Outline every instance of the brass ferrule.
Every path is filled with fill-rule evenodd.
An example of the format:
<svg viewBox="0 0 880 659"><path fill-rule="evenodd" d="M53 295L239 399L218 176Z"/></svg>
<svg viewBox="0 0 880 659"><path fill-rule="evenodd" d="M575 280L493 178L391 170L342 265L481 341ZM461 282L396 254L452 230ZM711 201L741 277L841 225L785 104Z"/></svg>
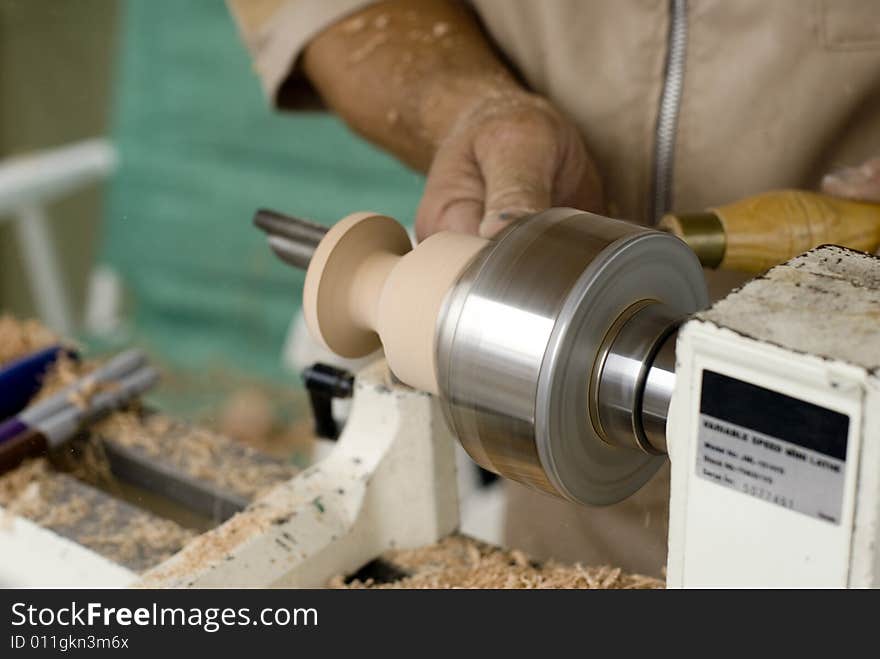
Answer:
<svg viewBox="0 0 880 659"><path fill-rule="evenodd" d="M726 235L723 224L717 214L711 211L679 214L669 214L663 217L658 226L662 229L672 233L686 242L696 254L703 265L709 268L717 268L723 261L726 249Z"/></svg>

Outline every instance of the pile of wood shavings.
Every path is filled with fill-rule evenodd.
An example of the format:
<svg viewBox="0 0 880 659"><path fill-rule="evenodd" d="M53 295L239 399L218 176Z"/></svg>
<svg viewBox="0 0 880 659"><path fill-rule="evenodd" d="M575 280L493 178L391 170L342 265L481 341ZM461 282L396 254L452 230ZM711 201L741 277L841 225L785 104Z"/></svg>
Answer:
<svg viewBox="0 0 880 659"><path fill-rule="evenodd" d="M77 481L53 470L47 460L41 458L29 461L0 477L0 506L4 506L0 518L0 530L11 525L15 516L28 518L42 527L51 529L119 563L138 570L148 568L178 552L195 534L173 522L120 503L85 486L77 486Z"/></svg>
<svg viewBox="0 0 880 659"><path fill-rule="evenodd" d="M30 517L29 513L34 509L34 500L39 493L39 485L46 477L50 469L48 462L41 458L28 461L0 477L0 505L4 506L6 514L17 514ZM9 519L4 519L4 523L8 523Z"/></svg>
<svg viewBox="0 0 880 659"><path fill-rule="evenodd" d="M64 447L53 452L49 457L53 466L86 482L113 490L116 483L101 442L96 440L90 435L82 435L66 443ZM76 361L62 353L44 376L40 391L34 397L32 402L43 400L96 369L100 363L96 361ZM70 402L81 409L88 407L89 398L98 392L116 386L114 383L100 383L70 396ZM136 407L139 403L133 402L131 406Z"/></svg>
<svg viewBox="0 0 880 659"><path fill-rule="evenodd" d="M20 358L42 349L59 343L58 337L36 320L19 320L8 314L1 314L0 319L0 365Z"/></svg>
<svg viewBox="0 0 880 659"><path fill-rule="evenodd" d="M567 565L551 561L540 564L530 560L521 550L507 551L464 536L454 535L445 538L436 544L411 550L394 550L383 555L381 559L410 576L386 583L375 583L371 580L346 582L343 576L336 576L328 585L335 588L447 589L452 588L477 589L664 589L664 582L651 577L624 573L621 569L608 566L584 567L579 564Z"/></svg>
<svg viewBox="0 0 880 659"><path fill-rule="evenodd" d="M164 518L142 514L138 514L128 520L125 526L109 533L105 531L79 536L78 541L100 553L126 565L139 569L147 569L168 559L177 553L197 534ZM107 511L98 509L98 517L107 516Z"/></svg>
<svg viewBox="0 0 880 659"><path fill-rule="evenodd" d="M106 485L112 482L109 465L102 448L102 440L137 449L152 457L161 457L164 463L173 465L194 478L251 499L276 483L293 477L299 470L294 466L266 458L258 452L236 441L202 428L175 421L161 414L144 415L136 403L126 409L115 412L92 426L90 436L71 445L71 450L53 458L57 466L88 482ZM45 397L72 383L98 366L97 362L77 362L62 356L48 373L37 400ZM84 405L97 388L73 399L73 404Z"/></svg>
<svg viewBox="0 0 880 659"><path fill-rule="evenodd" d="M299 471L296 467L264 456L249 447L200 427L177 422L159 414L144 416L135 411L121 411L94 425L93 434L106 438L105 441L140 450L152 457L161 456L162 462L173 465L196 479L210 483L248 499L253 499L276 483L290 479Z"/></svg>
<svg viewBox="0 0 880 659"><path fill-rule="evenodd" d="M31 402L36 402L48 397L93 371L99 366L100 362L92 360L82 362L72 359L67 354L61 354L51 366L43 378L40 390ZM92 382L68 395L69 402L81 409L86 409L92 396L102 391L114 390L119 385L114 382Z"/></svg>

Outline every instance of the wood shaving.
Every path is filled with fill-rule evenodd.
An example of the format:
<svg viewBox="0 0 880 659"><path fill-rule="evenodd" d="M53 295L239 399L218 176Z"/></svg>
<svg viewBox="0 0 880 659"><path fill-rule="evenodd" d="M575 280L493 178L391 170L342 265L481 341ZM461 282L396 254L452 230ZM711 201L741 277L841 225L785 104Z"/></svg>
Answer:
<svg viewBox="0 0 880 659"><path fill-rule="evenodd" d="M72 384L93 371L99 366L100 362L95 360L81 361L75 360L63 353L52 365L44 377L40 390L32 401L39 401L51 396L62 389ZM118 384L110 382L101 383L88 381L82 389L69 395L68 400L74 405L81 409L86 409L92 397L99 392L116 389Z"/></svg>
<svg viewBox="0 0 880 659"><path fill-rule="evenodd" d="M136 402L127 408L113 413L90 428L90 433L73 439L47 457L28 461L0 477L0 527L10 524L16 515L27 518L135 570L149 569L177 552L196 534L176 523L135 507L84 483L112 492L119 487L110 469L110 463L104 451L104 442L112 441L142 451L193 476L250 499L279 481L287 480L298 472L297 467L270 457L233 439L156 414L145 414ZM3 355L15 358L21 353L27 354L43 343L53 346L58 340L35 322L20 322L4 315L0 320L0 347L4 348ZM44 399L97 368L99 361L78 362L63 356L50 369L35 400ZM88 398L103 387L92 387L78 395L75 404L87 404Z"/></svg>
<svg viewBox="0 0 880 659"><path fill-rule="evenodd" d="M100 553L126 565L135 565L141 569L146 569L168 559L182 549L196 535L193 531L184 528L169 520L145 514L137 514L129 520L125 526L113 532L101 532L96 534L79 536L78 541ZM111 514L110 507L105 504L105 508L99 508L97 513L104 521Z"/></svg>
<svg viewBox="0 0 880 659"><path fill-rule="evenodd" d="M47 398L65 387L70 385L96 369L100 363L96 361L77 361L62 353L52 365L44 377L40 391L34 398L34 402ZM83 410L88 407L92 397L103 391L112 391L118 388L118 384L114 382L96 382L89 379L79 391L69 393L67 397L70 403Z"/></svg>
<svg viewBox="0 0 880 659"><path fill-rule="evenodd" d="M142 451L152 457L161 457L162 462L173 466L196 479L207 482L251 500L275 484L292 478L299 470L295 466L269 457L247 446L206 429L178 422L159 414L143 415L136 411L120 411L93 426L93 435L103 437L106 441Z"/></svg>
<svg viewBox="0 0 880 659"><path fill-rule="evenodd" d="M349 63L359 63L363 61L373 53L378 48L384 44L390 39L388 33L378 33L369 38L363 45L352 52L349 57Z"/></svg>
<svg viewBox="0 0 880 659"><path fill-rule="evenodd" d="M277 516L275 512L257 502L244 512L236 514L221 525L194 538L187 546L185 550L173 564L160 566L145 576L143 584L148 587L155 586L190 575L203 566L222 560L249 538L256 534L263 533L272 526Z"/></svg>
<svg viewBox="0 0 880 659"><path fill-rule="evenodd" d="M298 471L296 467L268 456L237 441L203 428L176 421L160 414L145 415L135 401L125 409L113 413L93 425L88 436L69 443L66 449L53 455L53 464L87 482L111 489L114 481L102 442L109 441L128 447L135 447L152 457L161 457L164 463L172 465L196 479L207 482L249 499L276 483L293 477ZM97 368L100 362L92 361L77 362L63 357L50 370L36 400L43 399ZM100 385L85 392L79 399L86 404L88 397L106 386Z"/></svg>
<svg viewBox="0 0 880 659"><path fill-rule="evenodd" d="M328 585L333 588L447 589L451 588L490 589L664 589L663 581L647 576L624 573L621 569L609 566L585 567L579 564L568 565L552 561L537 563L520 550L504 550L461 535L452 535L434 545L408 550L394 550L383 554L382 560L408 575L398 580L385 583L375 583L372 579L347 581L342 575L333 578Z"/></svg>
<svg viewBox="0 0 880 659"><path fill-rule="evenodd" d="M7 527L15 515L21 515L28 516L27 512L34 506L34 499L39 497L39 484L45 476L48 470L48 462L44 459L28 460L20 466L0 476L0 505L4 506L3 520L0 525Z"/></svg>
<svg viewBox="0 0 880 659"><path fill-rule="evenodd" d="M118 492L119 486L112 470L102 442L89 435L80 435L51 453L49 459L52 465L56 470L69 474L77 479L110 492Z"/></svg>
<svg viewBox="0 0 880 659"><path fill-rule="evenodd" d="M18 515L63 534L116 561L142 571L180 551L196 534L173 522L131 507L83 485L71 487L72 479L54 470L48 459L33 459L0 477L0 529ZM202 428L187 426L159 414L144 415L137 407L115 413L98 424L90 437L79 438L51 457L54 465L87 482L113 485L113 478L99 436L177 463L193 475L250 498L296 473L296 468L270 460L228 460L228 441L236 445L237 451L258 452ZM644 576L627 574L612 566L588 567L551 562L537 563L520 550L506 551L457 534L425 548L388 551L381 559L408 576L386 583L375 583L372 579L349 581L338 575L327 585L337 588L558 588L635 589L663 588L663 581ZM58 342L57 337L35 321L20 322L7 315L0 316L0 365ZM273 523L268 509L265 515L237 515L205 537L204 552L213 556L228 550L249 535ZM96 363L79 363L63 357L49 373L38 398L48 396L95 368ZM356 32L365 26L356 19L346 29ZM86 391L78 402L84 405L95 391ZM205 560L200 551L192 551L190 560ZM447 33L439 24L434 26L434 37ZM370 52L385 40L368 43Z"/></svg>
<svg viewBox="0 0 880 659"><path fill-rule="evenodd" d="M0 477L0 505L3 509L0 527L8 527L16 516L28 518L44 528L50 529L116 562L137 570L144 570L165 560L182 549L185 544L195 536L194 532L166 519L161 518L118 501L68 476L54 471L46 459L40 458L28 462Z"/></svg>
<svg viewBox="0 0 880 659"><path fill-rule="evenodd" d="M59 343L59 338L39 322L35 320L19 320L8 314L1 314L0 319L0 365L19 359L40 350Z"/></svg>

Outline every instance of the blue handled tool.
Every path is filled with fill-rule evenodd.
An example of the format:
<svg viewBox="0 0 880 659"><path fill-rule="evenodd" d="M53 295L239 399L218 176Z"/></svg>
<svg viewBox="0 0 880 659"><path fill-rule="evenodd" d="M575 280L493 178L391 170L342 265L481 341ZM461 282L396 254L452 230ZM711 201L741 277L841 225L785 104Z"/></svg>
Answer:
<svg viewBox="0 0 880 659"><path fill-rule="evenodd" d="M38 391L42 383L42 379L52 364L64 353L75 356L73 352L59 345L54 345L26 356L0 367L0 420L5 419L19 412Z"/></svg>
<svg viewBox="0 0 880 659"><path fill-rule="evenodd" d="M65 408L75 406L71 399L77 395L89 390L98 384L116 382L146 364L146 356L138 349L126 351L115 356L93 372L86 375L41 401L34 403L16 414L0 422L0 445L11 437L19 434L22 428L34 426L38 422L53 416Z"/></svg>

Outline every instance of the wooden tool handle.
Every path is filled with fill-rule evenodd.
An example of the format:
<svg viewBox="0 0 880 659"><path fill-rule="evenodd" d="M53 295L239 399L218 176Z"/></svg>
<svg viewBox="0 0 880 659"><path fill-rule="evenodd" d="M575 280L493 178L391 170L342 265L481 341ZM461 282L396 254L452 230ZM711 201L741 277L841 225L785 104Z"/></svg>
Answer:
<svg viewBox="0 0 880 659"><path fill-rule="evenodd" d="M836 244L873 253L880 245L880 205L850 201L815 193L795 189L769 192L741 200L732 204L710 209L708 213L692 215L666 216L661 222L661 227L677 235L693 246L698 253L712 244L717 248L718 242L712 243L707 217L715 217L723 237L721 250L715 252L721 259L707 265L748 272L760 272L821 244ZM688 218L695 218L694 226L699 226L699 231L689 231Z"/></svg>
<svg viewBox="0 0 880 659"><path fill-rule="evenodd" d="M48 444L45 436L34 430L27 430L18 435L3 442L0 446L0 475L16 467L27 458L46 454L48 450Z"/></svg>

